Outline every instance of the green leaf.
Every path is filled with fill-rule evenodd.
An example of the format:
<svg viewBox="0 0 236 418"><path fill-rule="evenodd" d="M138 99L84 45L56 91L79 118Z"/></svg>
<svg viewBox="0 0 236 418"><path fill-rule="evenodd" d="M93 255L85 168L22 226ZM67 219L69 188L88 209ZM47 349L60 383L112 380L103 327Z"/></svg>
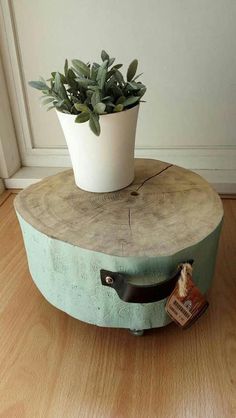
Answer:
<svg viewBox="0 0 236 418"><path fill-rule="evenodd" d="M65 88L61 80L61 76L59 72L57 72L55 76L55 80L54 89L55 91L61 99L65 99L65 100L69 101L67 93Z"/></svg>
<svg viewBox="0 0 236 418"><path fill-rule="evenodd" d="M90 76L93 81L95 81L97 76L97 72L99 67L99 65L95 63L93 63L90 71Z"/></svg>
<svg viewBox="0 0 236 418"><path fill-rule="evenodd" d="M98 67L97 78L98 84L101 90L103 89L105 83L107 72L107 66L108 62L106 59L99 68Z"/></svg>
<svg viewBox="0 0 236 418"><path fill-rule="evenodd" d="M125 107L133 104L139 101L140 100L140 96L131 96L129 97L125 100L123 104L124 104Z"/></svg>
<svg viewBox="0 0 236 418"><path fill-rule="evenodd" d="M44 101L46 99L45 95L46 95L48 99L49 97L53 99L55 99L53 95L49 93L49 91L43 96L39 97L39 101L40 100Z"/></svg>
<svg viewBox="0 0 236 418"><path fill-rule="evenodd" d="M102 61L106 61L105 60L109 61L109 56L104 49L103 51L102 49L101 55Z"/></svg>
<svg viewBox="0 0 236 418"><path fill-rule="evenodd" d="M91 98L91 103L93 107L94 108L98 102L99 103L101 101L100 97L100 93L98 89L96 89L92 95Z"/></svg>
<svg viewBox="0 0 236 418"><path fill-rule="evenodd" d="M32 87L39 90L48 90L48 86L42 81L29 81L28 85L29 84Z"/></svg>
<svg viewBox="0 0 236 418"><path fill-rule="evenodd" d="M55 109L55 108L54 104L53 106L49 106L46 110L46 111L50 111L51 109Z"/></svg>
<svg viewBox="0 0 236 418"><path fill-rule="evenodd" d="M106 106L109 106L113 108L115 107L114 103L110 102L108 102L107 101Z"/></svg>
<svg viewBox="0 0 236 418"><path fill-rule="evenodd" d="M124 79L123 76L119 70L116 70L114 74L115 79L117 80L120 85L122 85L124 83Z"/></svg>
<svg viewBox="0 0 236 418"><path fill-rule="evenodd" d="M108 80L115 72L116 70L121 68L123 65L121 64L117 64L113 66L107 73L106 79Z"/></svg>
<svg viewBox="0 0 236 418"><path fill-rule="evenodd" d="M135 77L134 79L133 77L133 81L134 81L140 77L140 76L144 74L142 73L141 73L136 76Z"/></svg>
<svg viewBox="0 0 236 418"><path fill-rule="evenodd" d="M72 69L68 69L67 76L67 81L68 85L72 88L72 91L76 94L78 90L78 86L76 80L75 81L76 76Z"/></svg>
<svg viewBox="0 0 236 418"><path fill-rule="evenodd" d="M108 67L109 67L114 63L115 59L116 58L110 58L108 62Z"/></svg>
<svg viewBox="0 0 236 418"><path fill-rule="evenodd" d="M91 90L86 90L86 94L87 98L91 98L94 92Z"/></svg>
<svg viewBox="0 0 236 418"><path fill-rule="evenodd" d="M93 85L96 83L92 80L88 79L76 78L76 80L79 86L83 88L86 88L91 85Z"/></svg>
<svg viewBox="0 0 236 418"><path fill-rule="evenodd" d="M64 109L58 109L61 113L70 114L72 113Z"/></svg>
<svg viewBox="0 0 236 418"><path fill-rule="evenodd" d="M89 112L89 109L85 104L79 103L78 102L74 104L74 106L76 109L77 110L81 112Z"/></svg>
<svg viewBox="0 0 236 418"><path fill-rule="evenodd" d="M81 113L76 117L75 122L78 123L82 123L87 122L90 118L90 113L88 112L83 112Z"/></svg>
<svg viewBox="0 0 236 418"><path fill-rule="evenodd" d="M113 66L112 69L119 69L124 65L122 64L117 64Z"/></svg>
<svg viewBox="0 0 236 418"><path fill-rule="evenodd" d="M137 70L138 62L136 58L135 60L133 60L130 64L128 68L127 75L127 81L131 81L135 75Z"/></svg>
<svg viewBox="0 0 236 418"><path fill-rule="evenodd" d="M127 85L128 90L133 90L137 91L141 89L142 85L140 85L134 82L128 82Z"/></svg>
<svg viewBox="0 0 236 418"><path fill-rule="evenodd" d="M72 60L72 63L74 67L78 72L80 74L84 76L89 77L90 75L90 69L86 64L81 61L77 59L73 59L75 60Z"/></svg>
<svg viewBox="0 0 236 418"><path fill-rule="evenodd" d="M114 112L120 112L124 109L124 105L122 104L117 104L114 109Z"/></svg>
<svg viewBox="0 0 236 418"><path fill-rule="evenodd" d="M110 96L104 96L106 97L102 97L102 100L103 102L107 100L111 100L113 98Z"/></svg>
<svg viewBox="0 0 236 418"><path fill-rule="evenodd" d="M68 70L68 61L66 58L64 66L64 73L67 78Z"/></svg>
<svg viewBox="0 0 236 418"><path fill-rule="evenodd" d="M96 104L94 108L94 112L98 114L100 114L104 113L106 106L104 103L100 102Z"/></svg>
<svg viewBox="0 0 236 418"><path fill-rule="evenodd" d="M122 96L123 94L123 93L120 87L115 84L111 86L111 90L113 94L116 98Z"/></svg>
<svg viewBox="0 0 236 418"><path fill-rule="evenodd" d="M98 115L94 113L90 113L89 125L93 133L97 136L101 135L100 134L100 128L99 117Z"/></svg>
<svg viewBox="0 0 236 418"><path fill-rule="evenodd" d="M147 89L145 88L147 87L144 87L140 89L137 93L138 94L140 98L145 94Z"/></svg>
<svg viewBox="0 0 236 418"><path fill-rule="evenodd" d="M64 84L66 84L66 79L64 75L60 73L58 74L60 74L61 82ZM52 72L51 74L53 79L55 79L56 74L58 73L56 72Z"/></svg>
<svg viewBox="0 0 236 418"><path fill-rule="evenodd" d="M42 105L45 105L50 103L54 101L56 99L54 98L48 97L50 98L43 99L41 102Z"/></svg>
<svg viewBox="0 0 236 418"><path fill-rule="evenodd" d="M64 104L65 102L65 100L61 100L59 101L55 101L54 103L55 107L61 108Z"/></svg>
<svg viewBox="0 0 236 418"><path fill-rule="evenodd" d="M117 99L116 104L116 105L121 104L123 104L125 102L126 98L125 96L121 96Z"/></svg>
<svg viewBox="0 0 236 418"><path fill-rule="evenodd" d="M106 105L106 109L107 113L112 113L115 107L115 105L111 102L107 102Z"/></svg>
<svg viewBox="0 0 236 418"><path fill-rule="evenodd" d="M72 95L71 98L71 100L74 104L79 102L78 98Z"/></svg>

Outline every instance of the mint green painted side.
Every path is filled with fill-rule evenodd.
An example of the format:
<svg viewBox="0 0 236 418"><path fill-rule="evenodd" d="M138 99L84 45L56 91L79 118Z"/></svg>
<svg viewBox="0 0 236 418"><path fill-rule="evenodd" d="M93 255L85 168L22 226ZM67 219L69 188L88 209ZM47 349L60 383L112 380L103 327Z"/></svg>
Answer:
<svg viewBox="0 0 236 418"><path fill-rule="evenodd" d="M180 262L193 258L195 260L193 278L204 294L210 286L214 272L215 262L222 221L210 235L199 243L181 251L171 256L146 258L142 257L116 257L79 248L68 243L50 238L35 229L31 225L27 224L21 216L17 214L21 226L31 274L36 285L45 298L53 305L72 316L85 322L105 327L114 327L134 329L146 329L164 326L171 322L164 310L166 300L147 304L131 304L120 300L115 290L101 285L100 278L100 269L123 272L135 276L145 275L147 283L153 283L161 281L169 277L173 273Z"/></svg>

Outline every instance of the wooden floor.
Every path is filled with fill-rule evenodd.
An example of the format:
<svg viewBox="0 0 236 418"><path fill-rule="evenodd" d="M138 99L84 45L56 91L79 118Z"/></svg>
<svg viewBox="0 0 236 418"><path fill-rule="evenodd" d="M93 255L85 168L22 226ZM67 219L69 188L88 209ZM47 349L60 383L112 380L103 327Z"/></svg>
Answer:
<svg viewBox="0 0 236 418"><path fill-rule="evenodd" d="M12 205L14 194L6 192L0 203L0 418L180 418L236 418L236 200L224 199L225 219L220 245L214 284L209 295L210 307L206 314L189 330L183 331L173 324L164 328L150 331L143 337L133 337L127 330L97 328L74 319L53 307L42 297L30 278L20 230Z"/></svg>

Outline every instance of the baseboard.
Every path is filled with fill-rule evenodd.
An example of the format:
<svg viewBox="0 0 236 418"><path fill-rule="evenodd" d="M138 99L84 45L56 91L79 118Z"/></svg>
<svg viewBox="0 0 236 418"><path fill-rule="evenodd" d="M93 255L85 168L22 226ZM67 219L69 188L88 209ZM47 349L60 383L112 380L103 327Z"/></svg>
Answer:
<svg viewBox="0 0 236 418"><path fill-rule="evenodd" d="M61 171L67 170L70 168L60 167L21 167L14 175L9 178L4 180L5 181L5 185L7 189L22 189L27 187L39 181L44 178L55 174Z"/></svg>
<svg viewBox="0 0 236 418"><path fill-rule="evenodd" d="M5 185L7 189L12 189L25 188L34 183L38 182L43 178L57 173L68 169L64 167L22 167L18 172L14 174L11 178L5 179ZM223 194L236 194L236 170L211 170L199 169L197 170L193 170L207 180L215 189L218 193Z"/></svg>
<svg viewBox="0 0 236 418"><path fill-rule="evenodd" d="M208 181L215 189L218 193L223 194L236 194L236 169L234 170L209 170L202 169L198 170L192 170L195 172L200 175Z"/></svg>

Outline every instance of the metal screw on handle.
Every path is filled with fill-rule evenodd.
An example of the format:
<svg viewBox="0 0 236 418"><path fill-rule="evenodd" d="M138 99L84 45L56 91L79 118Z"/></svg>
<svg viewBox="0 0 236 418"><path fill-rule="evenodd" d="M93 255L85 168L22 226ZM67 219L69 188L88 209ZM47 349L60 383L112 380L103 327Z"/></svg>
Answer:
<svg viewBox="0 0 236 418"><path fill-rule="evenodd" d="M110 276L106 276L105 281L107 284L113 284L114 281L112 277Z"/></svg>

